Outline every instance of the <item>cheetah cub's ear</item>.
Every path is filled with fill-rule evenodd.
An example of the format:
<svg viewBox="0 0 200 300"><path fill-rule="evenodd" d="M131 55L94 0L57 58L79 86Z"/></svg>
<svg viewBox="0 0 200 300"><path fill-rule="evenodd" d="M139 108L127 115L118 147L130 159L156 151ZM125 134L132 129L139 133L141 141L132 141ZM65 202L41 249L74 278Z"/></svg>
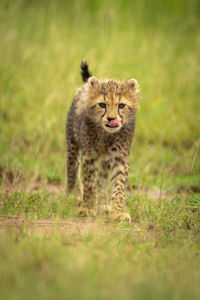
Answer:
<svg viewBox="0 0 200 300"><path fill-rule="evenodd" d="M93 87L98 84L98 81L96 77L93 76L88 79L88 83L89 87Z"/></svg>
<svg viewBox="0 0 200 300"><path fill-rule="evenodd" d="M128 80L128 84L130 87L131 88L135 89L136 91L139 87L139 85L136 79L132 78L133 79Z"/></svg>

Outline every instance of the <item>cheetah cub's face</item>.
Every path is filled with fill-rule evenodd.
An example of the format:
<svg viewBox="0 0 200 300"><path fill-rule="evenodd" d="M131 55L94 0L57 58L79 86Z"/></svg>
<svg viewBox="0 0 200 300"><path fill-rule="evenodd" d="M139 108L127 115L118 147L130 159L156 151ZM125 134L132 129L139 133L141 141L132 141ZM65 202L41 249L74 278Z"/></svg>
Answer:
<svg viewBox="0 0 200 300"><path fill-rule="evenodd" d="M135 79L131 79L127 82L120 82L112 80L99 80L94 77L90 77L88 81L89 88L88 111L88 116L94 121L98 124L101 124L104 129L110 133L114 133L120 130L124 124L133 121L133 120L138 109L138 95L139 89L137 81Z"/></svg>

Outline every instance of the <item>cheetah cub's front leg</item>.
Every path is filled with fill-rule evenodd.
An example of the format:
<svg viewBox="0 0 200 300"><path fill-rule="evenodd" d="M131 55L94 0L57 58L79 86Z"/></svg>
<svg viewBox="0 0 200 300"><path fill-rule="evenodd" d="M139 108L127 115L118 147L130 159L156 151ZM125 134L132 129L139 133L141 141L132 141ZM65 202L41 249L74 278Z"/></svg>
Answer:
<svg viewBox="0 0 200 300"><path fill-rule="evenodd" d="M96 194L95 189L95 160L92 156L84 155L83 154L82 161L83 181L83 199L82 204L79 209L79 214L85 216L96 216L97 206Z"/></svg>
<svg viewBox="0 0 200 300"><path fill-rule="evenodd" d="M111 167L111 163L112 161L111 159L101 158L99 166L98 175L97 185L98 193L98 211L99 215L109 214L110 210L110 206L108 203L108 183L109 171Z"/></svg>
<svg viewBox="0 0 200 300"><path fill-rule="evenodd" d="M125 212L125 201L126 187L128 175L128 166L127 157L117 156L116 156L114 160L113 168L112 173L112 190L113 188L112 195L111 208L111 212L110 216L112 220L121 221L126 221L131 222L131 218L129 214Z"/></svg>

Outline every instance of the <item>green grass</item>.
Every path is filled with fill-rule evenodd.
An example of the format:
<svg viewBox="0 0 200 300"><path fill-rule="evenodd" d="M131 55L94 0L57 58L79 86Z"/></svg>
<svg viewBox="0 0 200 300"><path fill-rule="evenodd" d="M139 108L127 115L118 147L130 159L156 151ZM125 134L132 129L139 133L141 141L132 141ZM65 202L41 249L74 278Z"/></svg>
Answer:
<svg viewBox="0 0 200 300"><path fill-rule="evenodd" d="M199 299L199 269L200 261L199 250L200 242L195 235L190 235L186 232L178 232L161 233L150 230L139 229L135 227L125 227L116 225L107 227L107 236L100 233L79 234L75 237L70 235L61 235L53 231L50 236L46 235L39 236L33 234L26 227L20 226L13 232L7 231L5 235L1 235L0 251L1 297L5 299L58 299L156 299Z"/></svg>
<svg viewBox="0 0 200 300"><path fill-rule="evenodd" d="M107 223L107 220L97 220L106 230L106 234L94 230L73 235L63 234L58 228L50 234L33 232L29 223L6 227L3 218L0 222L0 290L2 299L142 299L198 299L200 295L199 283L200 277L199 245L200 219L200 83L199 54L200 6L198 0L184 1L177 0L105 1L89 0L61 1L43 1L3 0L0 4L0 149L0 216L22 216L29 222L33 219L72 219L77 222L75 198L66 199L62 189L65 179L65 123L67 112L77 88L81 85L80 62L85 57L94 75L100 78L112 78L128 80L133 77L137 79L141 89L140 104L141 108L138 114L135 135L131 151L129 185L134 188L127 195L127 206L133 221L132 225ZM159 191L160 197L154 197L154 191ZM29 188L34 184L38 189ZM58 189L55 194L52 189Z"/></svg>

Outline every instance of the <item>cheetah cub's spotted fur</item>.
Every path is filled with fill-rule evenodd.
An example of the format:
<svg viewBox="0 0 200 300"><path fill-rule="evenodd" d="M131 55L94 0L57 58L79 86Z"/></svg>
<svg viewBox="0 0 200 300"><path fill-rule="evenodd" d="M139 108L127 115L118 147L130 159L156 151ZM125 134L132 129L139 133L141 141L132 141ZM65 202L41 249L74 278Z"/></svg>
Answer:
<svg viewBox="0 0 200 300"><path fill-rule="evenodd" d="M79 212L85 216L94 215L98 212L99 213L109 212L111 219L122 221L131 221L130 215L125 212L125 192L127 183L128 171L128 157L134 132L135 118L138 107L138 96L139 88L136 79L131 79L127 82L111 80L100 80L92 76L88 69L87 63L84 60L81 65L82 72L81 73L84 84L78 90L74 98L68 114L67 123L67 161L66 165L67 175L67 180L66 185L68 194L74 189L79 168L79 152L81 152L83 187L83 193ZM112 198L110 207L108 204L106 190L109 170L112 170ZM99 192L98 202L95 190L96 185ZM81 192L81 188L79 184L79 197ZM100 163L97 169L97 159Z"/></svg>

